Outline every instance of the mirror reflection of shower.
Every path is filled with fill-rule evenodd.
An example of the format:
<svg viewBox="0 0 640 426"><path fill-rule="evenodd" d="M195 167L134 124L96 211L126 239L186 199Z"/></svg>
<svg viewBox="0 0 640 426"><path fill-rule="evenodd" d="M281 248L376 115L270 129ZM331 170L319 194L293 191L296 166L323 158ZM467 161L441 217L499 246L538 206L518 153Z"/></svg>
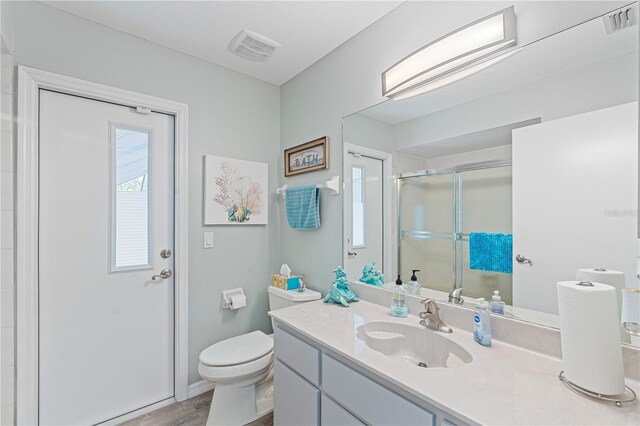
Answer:
<svg viewBox="0 0 640 426"><path fill-rule="evenodd" d="M464 296L490 298L494 291L499 291L503 301L510 304L512 300L512 276L509 272L495 270L491 265L481 265L482 259L474 259L478 254L470 250L470 234L485 236L510 239L512 231L511 180L511 167L509 159L476 163L447 169L433 170L402 175L397 179L398 203L398 235L397 248L398 270L401 275L408 278L412 270L420 269L419 281L423 288L448 292L462 287ZM505 262L511 263L511 252L504 251Z"/></svg>

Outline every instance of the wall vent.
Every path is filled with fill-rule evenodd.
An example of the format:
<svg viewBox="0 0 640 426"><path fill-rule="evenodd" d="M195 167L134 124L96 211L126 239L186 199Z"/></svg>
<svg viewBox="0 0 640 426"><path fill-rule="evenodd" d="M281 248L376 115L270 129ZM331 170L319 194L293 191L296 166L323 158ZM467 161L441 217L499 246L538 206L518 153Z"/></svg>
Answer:
<svg viewBox="0 0 640 426"><path fill-rule="evenodd" d="M637 23L636 12L636 8L633 6L628 6L624 8L616 11L607 15L603 16L604 25L607 34L611 34L629 27L633 26Z"/></svg>
<svg viewBox="0 0 640 426"><path fill-rule="evenodd" d="M229 46L230 51L243 58L253 61L260 62L264 62L269 59L277 48L281 47L280 44L266 37L249 30L243 29L232 40Z"/></svg>

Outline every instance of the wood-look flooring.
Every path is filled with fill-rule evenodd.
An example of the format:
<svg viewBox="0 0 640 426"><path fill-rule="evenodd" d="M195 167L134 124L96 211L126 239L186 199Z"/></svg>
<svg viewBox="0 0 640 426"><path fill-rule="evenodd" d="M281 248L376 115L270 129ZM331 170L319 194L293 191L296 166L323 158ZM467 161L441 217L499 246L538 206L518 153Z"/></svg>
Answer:
<svg viewBox="0 0 640 426"><path fill-rule="evenodd" d="M205 426L208 415L213 392L214 391L210 391L184 401L175 403L151 412L121 424L121 426ZM273 414L271 413L249 424L248 426L273 426Z"/></svg>

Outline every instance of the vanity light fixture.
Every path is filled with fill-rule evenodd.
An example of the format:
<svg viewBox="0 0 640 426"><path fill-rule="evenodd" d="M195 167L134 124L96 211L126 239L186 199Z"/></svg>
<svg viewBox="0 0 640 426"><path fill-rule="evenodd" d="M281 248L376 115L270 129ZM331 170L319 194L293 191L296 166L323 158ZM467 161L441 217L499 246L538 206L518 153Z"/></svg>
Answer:
<svg viewBox="0 0 640 426"><path fill-rule="evenodd" d="M516 44L516 18L513 5L456 30L424 46L398 62L382 73L383 96L398 100L403 99L433 90L459 80L490 66L512 55L522 49L504 51Z"/></svg>

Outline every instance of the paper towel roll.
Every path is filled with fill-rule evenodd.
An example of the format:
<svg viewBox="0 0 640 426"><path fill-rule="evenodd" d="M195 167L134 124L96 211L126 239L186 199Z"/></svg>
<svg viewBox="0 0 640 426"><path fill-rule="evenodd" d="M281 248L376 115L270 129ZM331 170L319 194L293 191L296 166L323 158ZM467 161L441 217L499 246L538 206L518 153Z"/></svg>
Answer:
<svg viewBox="0 0 640 426"><path fill-rule="evenodd" d="M246 306L246 299L245 295L239 294L235 295L232 295L228 298L230 298L230 309L234 310L242 308Z"/></svg>
<svg viewBox="0 0 640 426"><path fill-rule="evenodd" d="M618 290L621 290L625 288L625 277L623 272L615 270L609 270L602 268L595 269L578 269L576 272L576 280L581 281L596 282L606 284L612 286Z"/></svg>
<svg viewBox="0 0 640 426"><path fill-rule="evenodd" d="M617 312L616 291L612 286L595 282L591 286L581 285L579 281L564 281L557 283L559 312L560 316L562 354L565 376L568 380L585 389L605 395L617 395L624 392L625 388L622 353L620 344L619 323Z"/></svg>
<svg viewBox="0 0 640 426"><path fill-rule="evenodd" d="M616 289L616 293L618 313L618 317L619 319L622 311L622 296L621 292L625 287L625 276L623 272L615 270L609 270L602 268L595 269L578 269L576 272L576 280L579 281L596 282L606 284L612 286Z"/></svg>

